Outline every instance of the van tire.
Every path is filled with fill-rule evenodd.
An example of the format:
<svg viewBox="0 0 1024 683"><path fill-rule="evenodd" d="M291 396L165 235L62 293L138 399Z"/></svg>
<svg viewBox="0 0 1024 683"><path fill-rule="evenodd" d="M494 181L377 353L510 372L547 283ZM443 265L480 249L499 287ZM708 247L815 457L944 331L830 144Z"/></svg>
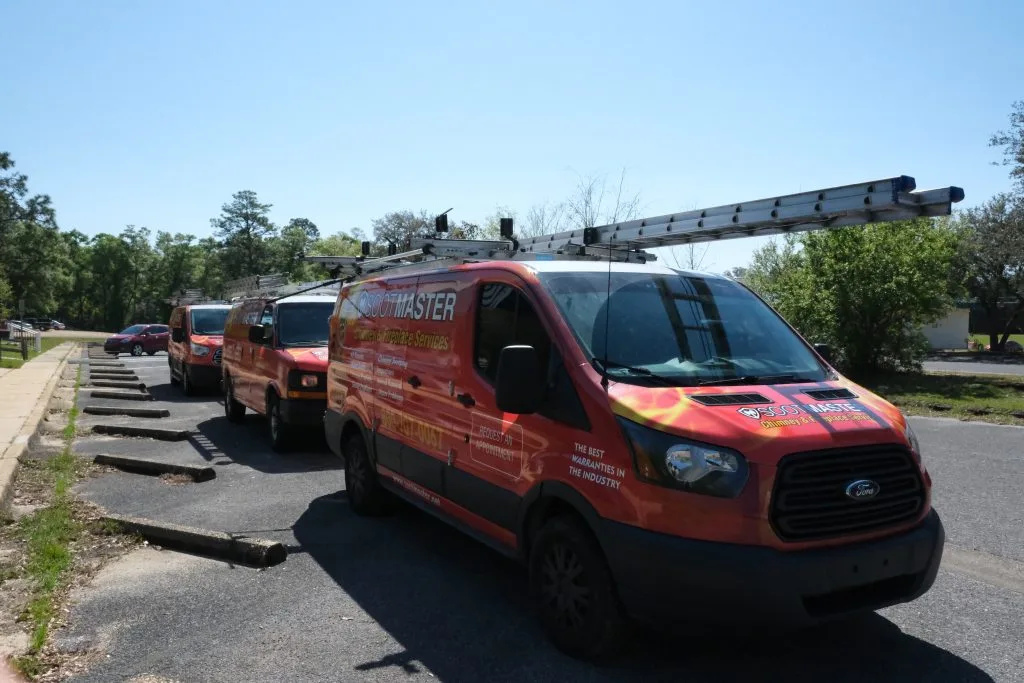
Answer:
<svg viewBox="0 0 1024 683"><path fill-rule="evenodd" d="M191 380L188 365L184 363L182 364L181 381L183 394L186 396L194 396L196 392L195 387Z"/></svg>
<svg viewBox="0 0 1024 683"><path fill-rule="evenodd" d="M390 511L389 493L382 487L368 455L365 440L359 434L352 434L342 441L341 450L344 461L344 472L346 496L352 511L361 516L382 516Z"/></svg>
<svg viewBox="0 0 1024 683"><path fill-rule="evenodd" d="M224 378L224 397L225 415L230 422L239 423L243 421L246 411L245 405L235 400L233 392L233 386L231 377L229 375Z"/></svg>
<svg viewBox="0 0 1024 683"><path fill-rule="evenodd" d="M266 412L272 449L277 452L283 452L287 450L291 440L291 429L282 416L280 408L280 400L275 392L271 391L268 395Z"/></svg>
<svg viewBox="0 0 1024 683"><path fill-rule="evenodd" d="M610 570L602 552L590 530L575 515L560 515L547 522L538 532L531 546L529 561L529 579L531 596L547 636L561 652L578 659L595 660L611 656L622 646L627 634L628 623L618 597ZM589 597L587 604L570 603L569 584Z"/></svg>
<svg viewBox="0 0 1024 683"><path fill-rule="evenodd" d="M175 376L173 365L169 358L169 381L172 386L176 386L180 383L180 379Z"/></svg>

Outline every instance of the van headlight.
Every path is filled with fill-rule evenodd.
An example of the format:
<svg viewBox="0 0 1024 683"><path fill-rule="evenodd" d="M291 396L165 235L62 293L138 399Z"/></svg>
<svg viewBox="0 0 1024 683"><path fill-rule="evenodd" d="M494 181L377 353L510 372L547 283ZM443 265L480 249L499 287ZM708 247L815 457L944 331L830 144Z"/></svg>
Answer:
<svg viewBox="0 0 1024 683"><path fill-rule="evenodd" d="M191 351L194 355L202 357L210 353L210 348L196 343L191 341L190 345Z"/></svg>
<svg viewBox="0 0 1024 683"><path fill-rule="evenodd" d="M749 469L745 458L737 451L685 439L640 425L624 418L617 418L632 452L636 472L642 481L693 493L725 498L734 498L740 494L749 476Z"/></svg>

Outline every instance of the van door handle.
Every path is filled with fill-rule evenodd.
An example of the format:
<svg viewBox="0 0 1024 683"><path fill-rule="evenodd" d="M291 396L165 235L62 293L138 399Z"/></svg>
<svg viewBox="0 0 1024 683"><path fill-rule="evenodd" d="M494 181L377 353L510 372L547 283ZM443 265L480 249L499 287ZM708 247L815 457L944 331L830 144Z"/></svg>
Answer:
<svg viewBox="0 0 1024 683"><path fill-rule="evenodd" d="M471 407L475 405L475 401L472 396L466 393L461 393L456 396L456 400L466 407Z"/></svg>
<svg viewBox="0 0 1024 683"><path fill-rule="evenodd" d="M415 388L419 387L422 383L417 376L412 376L407 379L408 384Z"/></svg>

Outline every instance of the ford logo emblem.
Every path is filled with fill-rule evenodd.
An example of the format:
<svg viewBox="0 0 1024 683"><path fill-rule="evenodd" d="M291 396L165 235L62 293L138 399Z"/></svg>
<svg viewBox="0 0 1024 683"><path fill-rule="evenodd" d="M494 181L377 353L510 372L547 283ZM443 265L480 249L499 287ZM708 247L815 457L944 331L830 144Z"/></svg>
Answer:
<svg viewBox="0 0 1024 683"><path fill-rule="evenodd" d="M876 497L880 491L880 487L878 483L871 480L863 479L851 482L846 487L845 494L848 498L859 501L870 500Z"/></svg>

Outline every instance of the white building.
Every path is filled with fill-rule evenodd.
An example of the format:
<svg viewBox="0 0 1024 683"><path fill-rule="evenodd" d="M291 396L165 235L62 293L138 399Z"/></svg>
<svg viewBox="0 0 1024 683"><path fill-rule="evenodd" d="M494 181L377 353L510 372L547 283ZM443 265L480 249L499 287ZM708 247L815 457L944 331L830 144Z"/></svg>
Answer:
<svg viewBox="0 0 1024 683"><path fill-rule="evenodd" d="M949 311L946 316L929 325L925 325L922 330L933 350L950 349L966 349L969 336L970 309L965 306L957 306Z"/></svg>

